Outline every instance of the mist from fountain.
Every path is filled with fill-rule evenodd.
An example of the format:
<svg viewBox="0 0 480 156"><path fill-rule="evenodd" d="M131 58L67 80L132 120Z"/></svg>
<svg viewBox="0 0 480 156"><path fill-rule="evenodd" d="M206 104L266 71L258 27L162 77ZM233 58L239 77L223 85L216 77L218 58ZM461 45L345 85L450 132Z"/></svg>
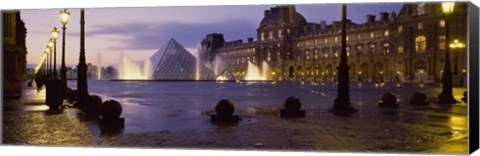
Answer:
<svg viewBox="0 0 480 156"><path fill-rule="evenodd" d="M247 74L244 79L245 80L267 80L267 76L269 69L268 65L265 61L263 62L262 63L263 67L262 70L264 71L260 72L259 67L252 63L253 62L248 61Z"/></svg>
<svg viewBox="0 0 480 156"><path fill-rule="evenodd" d="M143 70L140 65L140 64L137 63L129 59L129 58L122 54L121 60L121 64L119 66L119 79L126 80L145 80L151 78L148 76L151 71L151 63L149 60L145 61Z"/></svg>

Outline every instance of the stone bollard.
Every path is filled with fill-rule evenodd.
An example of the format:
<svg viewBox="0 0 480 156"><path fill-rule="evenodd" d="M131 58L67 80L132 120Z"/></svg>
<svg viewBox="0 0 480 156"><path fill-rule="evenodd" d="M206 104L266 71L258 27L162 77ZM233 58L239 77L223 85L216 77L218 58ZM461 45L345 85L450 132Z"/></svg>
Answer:
<svg viewBox="0 0 480 156"><path fill-rule="evenodd" d="M67 88L66 91L67 89L66 94L67 94L65 98L69 103L74 103L77 99L77 90L72 90L74 89Z"/></svg>
<svg viewBox="0 0 480 156"><path fill-rule="evenodd" d="M409 102L411 105L424 106L428 105L428 102L425 100L427 100L427 96L423 93L419 92L415 92L412 96L410 100L409 101Z"/></svg>
<svg viewBox="0 0 480 156"><path fill-rule="evenodd" d="M63 91L62 82L60 79L56 78L52 78L52 79L47 80L46 85L46 103L49 107L50 109L55 110L59 110L63 103L63 98L62 98L64 93Z"/></svg>
<svg viewBox="0 0 480 156"><path fill-rule="evenodd" d="M85 104L84 110L86 114L92 116L96 116L100 115L101 105L102 107L102 100L99 96L95 95L90 95L89 97L88 95L87 102Z"/></svg>
<svg viewBox="0 0 480 156"><path fill-rule="evenodd" d="M394 95L390 93L387 93L383 95L381 99L381 102L379 103L379 107L384 108L398 108L399 106L399 104L395 101L397 101L397 97Z"/></svg>
<svg viewBox="0 0 480 156"><path fill-rule="evenodd" d="M240 118L239 116L233 114L235 110L234 104L230 100L224 99L223 99L219 101L215 107L215 111L216 113L215 115L211 115L211 123L217 124L219 123L230 124L234 124L239 122Z"/></svg>
<svg viewBox="0 0 480 156"><path fill-rule="evenodd" d="M120 116L122 112L122 107L120 103L114 100L107 100L102 104L100 108L100 112L102 117L100 120L101 125L108 127L115 128L124 128L124 118L120 118Z"/></svg>
<svg viewBox="0 0 480 156"><path fill-rule="evenodd" d="M464 101L465 103L469 102L467 101L468 97L467 91L464 91L462 101Z"/></svg>
<svg viewBox="0 0 480 156"><path fill-rule="evenodd" d="M294 96L291 96L287 98L284 103L284 109L281 109L280 112L280 117L305 117L305 112L304 110L300 110L302 106L302 104L299 98Z"/></svg>

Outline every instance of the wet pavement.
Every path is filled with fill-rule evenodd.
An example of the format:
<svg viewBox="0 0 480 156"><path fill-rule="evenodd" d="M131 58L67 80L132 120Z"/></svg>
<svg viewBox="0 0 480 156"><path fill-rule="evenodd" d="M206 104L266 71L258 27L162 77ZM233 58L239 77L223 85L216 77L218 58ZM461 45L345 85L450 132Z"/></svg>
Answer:
<svg viewBox="0 0 480 156"><path fill-rule="evenodd" d="M187 82L161 83L149 84L149 82L115 82L115 88L110 90L105 88L110 82L101 82L89 81L90 93L98 94L105 100L111 98L120 101L125 108L122 117L126 117L126 128L120 131L109 131L99 127L95 118L88 117L76 109L68 107L61 112L50 112L44 104L44 91L26 87L22 100L4 101L3 112L3 143L21 145L39 145L105 147L180 148L268 150L380 152L400 152L447 153L466 154L468 150L468 129L467 106L464 102L453 105L440 105L435 103L435 98L440 91L440 86L413 84L388 84L384 86L376 86L372 84L351 85L351 103L360 111L349 117L336 116L328 111L337 92L334 84L314 85L258 83L201 83ZM227 98L233 100L237 109L234 113L244 117L238 125L220 126L210 124L208 114L212 112L215 103L222 98ZM299 96L308 115L304 118L288 119L278 117L278 112L282 105L284 99L290 95ZM378 109L378 103L381 93L392 92L400 98L400 109ZM408 99L416 89L428 94L430 105L415 107L407 104ZM455 99L460 100L465 88L454 88ZM147 95L157 89L154 95ZM136 92L140 87L143 91ZM69 82L73 88L76 85Z"/></svg>

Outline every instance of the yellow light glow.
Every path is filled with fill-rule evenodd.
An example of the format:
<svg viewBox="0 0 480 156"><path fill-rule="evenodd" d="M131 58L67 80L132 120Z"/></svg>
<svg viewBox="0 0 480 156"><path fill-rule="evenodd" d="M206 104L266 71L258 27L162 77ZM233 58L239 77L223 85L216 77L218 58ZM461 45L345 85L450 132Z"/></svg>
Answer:
<svg viewBox="0 0 480 156"><path fill-rule="evenodd" d="M442 10L445 15L451 15L449 14L453 13L455 3L453 2L444 2L440 5L442 5Z"/></svg>
<svg viewBox="0 0 480 156"><path fill-rule="evenodd" d="M69 15L70 17L70 12L67 11L67 9L65 9L59 12L60 16L61 23L64 25L66 25L68 23Z"/></svg>
<svg viewBox="0 0 480 156"><path fill-rule="evenodd" d="M55 40L58 38L59 32L55 26L51 32L52 36L52 38Z"/></svg>
<svg viewBox="0 0 480 156"><path fill-rule="evenodd" d="M47 45L49 46L47 47L53 47L54 46L53 39L50 39Z"/></svg>

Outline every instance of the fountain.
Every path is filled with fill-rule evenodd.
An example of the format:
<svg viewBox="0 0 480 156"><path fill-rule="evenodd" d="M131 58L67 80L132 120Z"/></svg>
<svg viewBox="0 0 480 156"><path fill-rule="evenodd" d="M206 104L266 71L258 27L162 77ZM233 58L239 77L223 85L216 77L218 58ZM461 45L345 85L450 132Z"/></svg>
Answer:
<svg viewBox="0 0 480 156"><path fill-rule="evenodd" d="M98 55L98 62L97 75L97 79L100 80L101 78L101 76L102 72L101 74L102 69L101 62L101 52L99 52Z"/></svg>
<svg viewBox="0 0 480 156"><path fill-rule="evenodd" d="M121 63L119 66L119 79L126 80L144 80L149 79L149 72L151 72L151 63L149 60L145 61L143 70L142 70L140 65L137 63L131 60L122 53L121 59Z"/></svg>
<svg viewBox="0 0 480 156"><path fill-rule="evenodd" d="M247 74L244 79L245 80L261 80L263 81L268 79L268 74L270 70L267 63L264 60L262 63L263 67L262 68L262 72L260 71L258 66L254 65L252 62L248 61Z"/></svg>

